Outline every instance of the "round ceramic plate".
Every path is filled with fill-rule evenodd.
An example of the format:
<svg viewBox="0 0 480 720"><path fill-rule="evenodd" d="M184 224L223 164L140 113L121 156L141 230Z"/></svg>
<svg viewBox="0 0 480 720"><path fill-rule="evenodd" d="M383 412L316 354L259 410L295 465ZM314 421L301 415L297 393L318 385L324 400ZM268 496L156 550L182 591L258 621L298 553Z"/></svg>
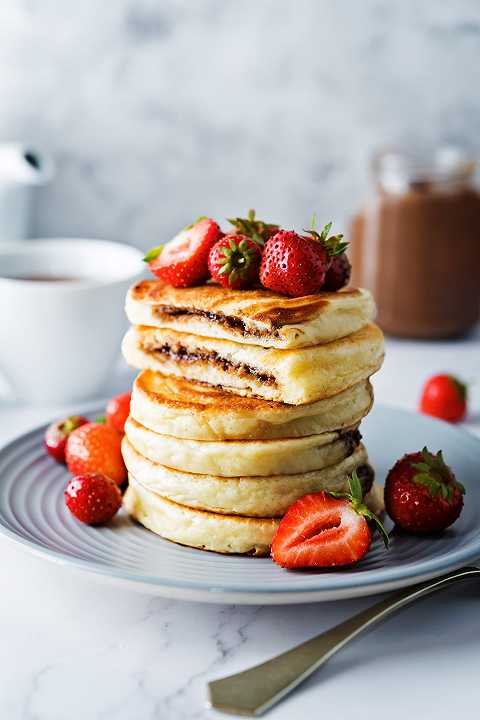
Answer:
<svg viewBox="0 0 480 720"><path fill-rule="evenodd" d="M384 407L376 407L362 424L362 433L379 481L383 480L394 461L406 452L417 450L426 444L433 452L442 448L446 459L466 488L465 509L454 527L438 537L421 538L393 533L390 550L386 551L378 536L364 560L352 568L332 571L285 571L268 559L220 555L181 546L162 539L132 521L121 511L108 526L98 528L88 527L75 520L64 506L63 491L69 473L46 455L42 445L44 427L36 429L12 442L0 451L0 534L19 543L36 554L65 566L91 572L101 578L160 595L199 601L278 604L328 600L372 594L404 586L437 576L480 557L480 440L450 425L422 416ZM101 408L93 408L91 415L95 416Z"/></svg>

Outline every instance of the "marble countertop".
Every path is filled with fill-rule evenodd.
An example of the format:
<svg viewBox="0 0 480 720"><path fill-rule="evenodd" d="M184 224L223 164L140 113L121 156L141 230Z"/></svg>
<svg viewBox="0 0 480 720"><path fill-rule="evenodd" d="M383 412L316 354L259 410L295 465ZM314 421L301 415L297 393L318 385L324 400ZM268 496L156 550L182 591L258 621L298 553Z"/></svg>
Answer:
<svg viewBox="0 0 480 720"><path fill-rule="evenodd" d="M0 542L0 557L3 579L0 596L0 717L12 720L202 720L222 715L205 707L207 681L254 665L328 628L374 602L371 598L314 605L273 607L194 604L151 597L104 584L87 575L76 574L29 555L6 542ZM342 651L298 690L266 716L275 720L308 717L327 711L329 716L362 720L387 712L390 720L429 717L473 716L474 701L471 688L476 686L480 638L479 588L466 582L414 606ZM422 343L388 340L385 366L375 381L377 402L414 409L423 380L435 371L453 371L473 383L480 367L480 333L468 339L450 343ZM0 444L60 412L58 408L19 407L0 390ZM480 435L480 384L472 386L472 412L466 424L467 429ZM121 366L106 395L127 387L131 378Z"/></svg>

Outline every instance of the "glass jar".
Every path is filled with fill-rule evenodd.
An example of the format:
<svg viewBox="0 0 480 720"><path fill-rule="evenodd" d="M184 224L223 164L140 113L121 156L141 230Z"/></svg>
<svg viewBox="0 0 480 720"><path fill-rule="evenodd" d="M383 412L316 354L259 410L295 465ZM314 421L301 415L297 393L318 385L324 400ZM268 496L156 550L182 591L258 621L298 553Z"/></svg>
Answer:
<svg viewBox="0 0 480 720"><path fill-rule="evenodd" d="M373 190L364 207L353 219L351 229L352 284L368 288L374 295L378 308L377 322L386 332L394 335L421 338L451 337L465 333L478 322L480 307L480 194L474 186L475 161L458 148L444 147L433 152L426 160L415 154L391 150L379 153L372 162Z"/></svg>

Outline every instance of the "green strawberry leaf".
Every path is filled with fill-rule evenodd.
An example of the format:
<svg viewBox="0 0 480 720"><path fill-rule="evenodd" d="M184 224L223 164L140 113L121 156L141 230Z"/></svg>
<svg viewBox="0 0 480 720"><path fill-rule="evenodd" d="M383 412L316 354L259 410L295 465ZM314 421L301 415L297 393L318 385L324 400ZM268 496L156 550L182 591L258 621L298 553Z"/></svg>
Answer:
<svg viewBox="0 0 480 720"><path fill-rule="evenodd" d="M77 418L75 417L68 417L62 426L63 432L66 434L70 434L73 430L77 428L78 426Z"/></svg>
<svg viewBox="0 0 480 720"><path fill-rule="evenodd" d="M104 415L100 415L95 418L95 423L100 424L106 424L106 416Z"/></svg>
<svg viewBox="0 0 480 720"><path fill-rule="evenodd" d="M164 245L160 245L150 249L146 254L143 259L144 262L148 263L150 262L159 256L162 251L164 247Z"/></svg>
<svg viewBox="0 0 480 720"><path fill-rule="evenodd" d="M349 484L350 492L331 491L327 491L331 496L342 499L346 499L350 501L355 512L363 517L374 525L374 528L380 532L386 548L388 549L389 543L389 534L381 521L363 502L363 495L361 482L355 469L349 479Z"/></svg>
<svg viewBox="0 0 480 720"><path fill-rule="evenodd" d="M363 492L361 482L355 469L349 479L349 484L350 492L352 499L358 501L356 502L362 503L363 497Z"/></svg>
<svg viewBox="0 0 480 720"><path fill-rule="evenodd" d="M216 264L222 267L218 271L218 275L228 275L230 283L234 283L239 279L243 280L246 276L253 262L259 262L259 253L257 249L250 247L248 241L245 239L239 241L235 239L235 235L221 241L229 244L222 246Z"/></svg>
<svg viewBox="0 0 480 720"><path fill-rule="evenodd" d="M197 217L197 219L191 223L185 226L184 230L191 230L197 224L203 220L208 219L208 216L204 215L200 215L202 216Z"/></svg>
<svg viewBox="0 0 480 720"><path fill-rule="evenodd" d="M388 532L383 524L379 518L373 512L369 510L366 506L362 505L360 510L354 507L355 510L373 524L375 529L380 533L386 549L388 549L389 545L390 539Z"/></svg>
<svg viewBox="0 0 480 720"><path fill-rule="evenodd" d="M331 229L333 222L331 221L325 225L320 234L321 239L325 242L327 239Z"/></svg>
<svg viewBox="0 0 480 720"><path fill-rule="evenodd" d="M344 235L340 233L329 237L329 234L333 224L332 220L325 225L320 233L316 229L317 220L316 213L313 213L311 221L311 226L310 230L304 229L303 231L312 239L324 245L328 252L330 258L343 254L348 247L348 243L343 240Z"/></svg>
<svg viewBox="0 0 480 720"><path fill-rule="evenodd" d="M426 446L421 450L422 462L410 462L412 469L419 471L413 476L412 481L427 488L431 496L435 498L440 496L449 502L453 501L455 487L463 494L466 492L464 486L456 480L451 470L444 460L442 451L441 450L434 454L429 451Z"/></svg>
<svg viewBox="0 0 480 720"><path fill-rule="evenodd" d="M348 243L343 241L343 234L339 233L341 234L334 235L330 237L324 241L328 251L331 258L343 254L348 247Z"/></svg>
<svg viewBox="0 0 480 720"><path fill-rule="evenodd" d="M274 231L280 229L278 224L271 223L267 223L255 217L255 210L251 209L247 213L247 218L235 217L237 218L227 218L228 222L236 228L238 232L249 237L260 246L263 247L265 243Z"/></svg>

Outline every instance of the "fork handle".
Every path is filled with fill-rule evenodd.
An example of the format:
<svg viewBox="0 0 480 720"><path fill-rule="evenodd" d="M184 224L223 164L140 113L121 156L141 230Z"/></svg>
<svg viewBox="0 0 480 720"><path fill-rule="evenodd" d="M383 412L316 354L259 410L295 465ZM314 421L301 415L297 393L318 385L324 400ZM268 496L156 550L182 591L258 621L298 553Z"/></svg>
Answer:
<svg viewBox="0 0 480 720"><path fill-rule="evenodd" d="M210 705L224 712L236 715L255 716L261 715L279 701L320 667L339 650L362 633L406 606L426 596L449 586L458 581L480 576L480 567L463 567L438 578L404 589L380 601L349 619L325 632L314 637L266 662L239 673L208 683Z"/></svg>

